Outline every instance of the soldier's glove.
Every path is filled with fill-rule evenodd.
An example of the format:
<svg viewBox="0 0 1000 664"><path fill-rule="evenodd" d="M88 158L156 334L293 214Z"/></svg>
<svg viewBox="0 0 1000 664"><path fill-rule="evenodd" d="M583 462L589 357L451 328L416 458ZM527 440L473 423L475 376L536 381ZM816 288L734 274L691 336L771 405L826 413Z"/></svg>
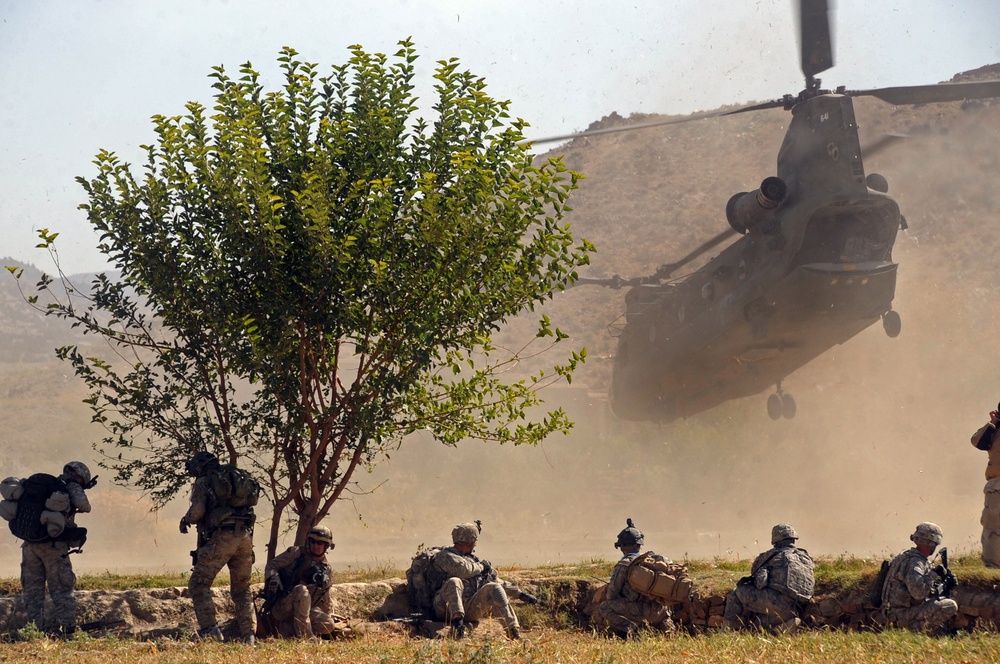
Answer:
<svg viewBox="0 0 1000 664"><path fill-rule="evenodd" d="M494 570L491 565L491 563L487 560L484 559L480 561L483 567L482 575L487 576L491 576Z"/></svg>
<svg viewBox="0 0 1000 664"><path fill-rule="evenodd" d="M282 589L282 584L280 578L276 575L268 579L267 584L267 593L274 594L280 592Z"/></svg>
<svg viewBox="0 0 1000 664"><path fill-rule="evenodd" d="M538 603L538 597L526 592L522 591L521 590L519 598L522 601L527 604L533 605Z"/></svg>
<svg viewBox="0 0 1000 664"><path fill-rule="evenodd" d="M933 570L935 574L937 574L943 581L946 577L948 571L943 565L939 564Z"/></svg>
<svg viewBox="0 0 1000 664"><path fill-rule="evenodd" d="M190 526L190 523L185 516L180 520L179 529L181 534L187 534Z"/></svg>

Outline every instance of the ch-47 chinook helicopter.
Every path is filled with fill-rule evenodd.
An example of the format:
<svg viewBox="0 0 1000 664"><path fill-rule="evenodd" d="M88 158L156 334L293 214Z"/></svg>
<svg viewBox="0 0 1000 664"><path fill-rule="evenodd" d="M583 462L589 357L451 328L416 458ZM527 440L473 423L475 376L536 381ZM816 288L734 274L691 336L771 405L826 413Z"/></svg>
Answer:
<svg viewBox="0 0 1000 664"><path fill-rule="evenodd" d="M791 112L791 120L777 156L777 176L766 177L755 191L734 194L725 208L730 227L679 260L660 267L652 276L629 279L581 279L577 282L627 288L625 323L620 331L610 390L611 407L620 418L631 420L670 421L709 409L727 401L775 388L766 403L770 418L793 417L797 409L793 397L782 389L782 379L828 349L846 341L880 319L889 338L901 332L901 319L892 308L898 267L891 257L897 231L906 224L883 176L865 171L852 98L869 95L895 105L1000 97L1000 80L860 90L822 90L816 75L833 66L827 0L799 0L801 64L806 84L798 95L724 111L534 140L540 143L780 107ZM690 275L671 280L671 273L735 234L742 236Z"/></svg>

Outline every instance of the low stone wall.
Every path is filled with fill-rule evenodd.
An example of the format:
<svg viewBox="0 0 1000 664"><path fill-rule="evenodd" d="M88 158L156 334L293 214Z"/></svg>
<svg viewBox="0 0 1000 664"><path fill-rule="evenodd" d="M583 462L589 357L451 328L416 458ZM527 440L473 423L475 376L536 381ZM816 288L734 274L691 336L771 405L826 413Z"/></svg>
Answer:
<svg viewBox="0 0 1000 664"><path fill-rule="evenodd" d="M141 638L191 635L198 627L186 587L117 590L77 591L79 624L92 623L92 629ZM363 632L380 629L370 621L396 621L383 625L393 631L405 629L427 637L442 636L447 626L437 621L411 619L412 613L404 579L391 579L377 582L335 584L332 589L336 612L346 617ZM820 594L804 613L805 627L856 630L879 629L882 625L881 612L873 608L862 593L840 595ZM593 611L592 598L601 583L583 580L546 580L537 582L521 580L521 587L542 599L536 610L572 617L579 628L586 629ZM952 593L960 608L955 627L966 630L975 629L1000 630L1000 591L959 586ZM672 613L678 626L694 634L718 628L722 623L726 597L717 595L703 597L696 595L691 601L676 605ZM0 631L12 632L25 626L27 620L20 596L0 597ZM236 637L232 602L227 588L213 588L220 626L227 635ZM258 585L252 588L255 595L262 587ZM487 631L494 626L482 626Z"/></svg>

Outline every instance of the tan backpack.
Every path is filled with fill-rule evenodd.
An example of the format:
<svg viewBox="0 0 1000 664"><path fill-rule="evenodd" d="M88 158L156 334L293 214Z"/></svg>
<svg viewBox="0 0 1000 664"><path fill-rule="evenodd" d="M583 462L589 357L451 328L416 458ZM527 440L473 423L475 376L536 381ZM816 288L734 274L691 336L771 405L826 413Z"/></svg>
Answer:
<svg viewBox="0 0 1000 664"><path fill-rule="evenodd" d="M647 552L638 556L630 563L626 573L626 578L630 587L640 594L648 598L660 600L664 603L675 603L689 600L693 586L685 565L656 559L652 557L652 552Z"/></svg>

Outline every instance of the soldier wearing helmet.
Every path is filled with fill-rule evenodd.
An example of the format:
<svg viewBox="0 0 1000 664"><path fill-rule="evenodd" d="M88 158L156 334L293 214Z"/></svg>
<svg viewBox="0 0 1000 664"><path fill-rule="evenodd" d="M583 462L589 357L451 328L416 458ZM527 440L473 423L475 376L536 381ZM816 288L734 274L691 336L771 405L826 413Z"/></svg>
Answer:
<svg viewBox="0 0 1000 664"><path fill-rule="evenodd" d="M634 524L632 518L627 518L627 527L620 532L614 545L623 555L612 571L609 582L596 597L598 603L593 614L593 620L598 627L609 631L622 638L626 638L645 628L663 632L673 631L674 627L669 607L654 598L643 596L627 582L629 568L639 555L644 542L644 535ZM661 555L647 551L646 557L668 563L671 561Z"/></svg>
<svg viewBox="0 0 1000 664"><path fill-rule="evenodd" d="M814 590L814 562L806 550L795 546L798 536L794 528L786 523L779 523L772 528L771 535L772 548L758 555L752 565L750 575L742 578L727 598L724 615L724 627L730 630L754 626L778 633L794 632L801 625L801 612L811 601Z"/></svg>
<svg viewBox="0 0 1000 664"><path fill-rule="evenodd" d="M193 567L188 586L199 628L198 638L224 640L217 622L216 609L211 588L215 578L224 566L228 567L230 575L230 590L241 640L250 643L254 641L254 614L250 587L251 575L254 561L253 540L254 513L251 507L235 511L222 504L213 487L212 475L220 469L219 459L209 451L198 451L185 464L188 474L195 478L190 497L190 507L180 522L180 533L187 534L191 525L196 525L198 538L196 550L192 552Z"/></svg>
<svg viewBox="0 0 1000 664"><path fill-rule="evenodd" d="M981 515L982 533L981 537L983 562L987 568L1000 568L1000 444L994 444L1000 415L996 409L989 412L989 421L972 435L971 442L974 447L989 454L985 473L986 481L984 488L984 505Z"/></svg>
<svg viewBox="0 0 1000 664"><path fill-rule="evenodd" d="M930 557L943 540L943 533L938 525L930 522L919 523L910 537L915 546L895 557L890 564L885 580L882 597L882 605L888 624L901 628L927 632L946 631L950 620L957 614L958 606L954 600L941 596L939 579L943 580L950 572L941 566L932 567Z"/></svg>
<svg viewBox="0 0 1000 664"><path fill-rule="evenodd" d="M331 529L319 525L309 529L304 546L292 546L269 562L265 568L265 592L267 597L259 631L259 636L308 637L347 633L348 627L345 621L334 614L332 598L330 591L332 571L325 554L335 546Z"/></svg>
<svg viewBox="0 0 1000 664"><path fill-rule="evenodd" d="M50 634L64 636L72 634L76 628L76 599L74 595L76 577L73 571L69 551L81 547L83 542L63 540L26 542L22 543L22 560L20 577L25 608L29 621ZM90 469L81 461L71 461L65 465L58 479L62 481L69 499L65 510L60 512L65 518L64 533L75 526L75 513L90 513L91 506L85 491L96 484L96 478L91 478ZM44 611L46 586L51 597L53 612L49 621L44 620Z"/></svg>
<svg viewBox="0 0 1000 664"><path fill-rule="evenodd" d="M451 624L453 637L460 639L464 637L467 623L475 623L492 615L502 620L511 639L520 639L519 621L508 600L511 596L530 603L537 602L536 598L501 580L489 561L478 557L473 553L481 531L481 522L457 524L452 531L453 546L440 549L432 559L427 575L433 594L433 606L436 617Z"/></svg>

